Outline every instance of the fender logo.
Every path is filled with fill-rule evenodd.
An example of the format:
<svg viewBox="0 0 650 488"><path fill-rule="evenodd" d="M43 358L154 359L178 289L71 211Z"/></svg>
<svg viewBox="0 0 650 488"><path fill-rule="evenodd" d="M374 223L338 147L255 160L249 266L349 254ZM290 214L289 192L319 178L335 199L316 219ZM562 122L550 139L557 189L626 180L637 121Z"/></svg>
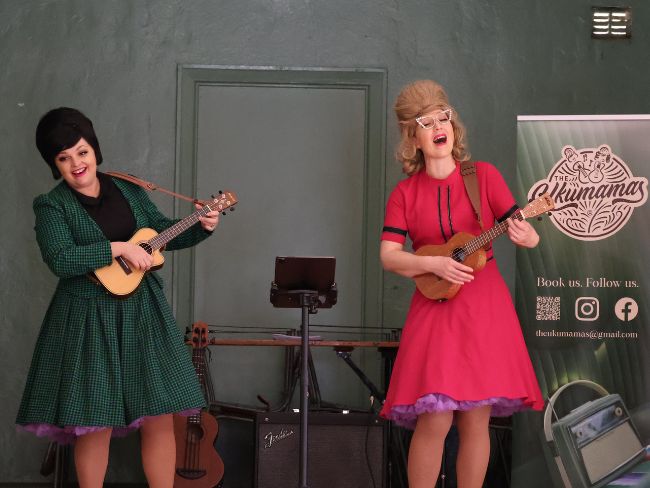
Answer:
<svg viewBox="0 0 650 488"><path fill-rule="evenodd" d="M295 434L293 430L281 429L279 433L275 434L274 435L272 431L265 435L264 440L264 448L266 449L270 448L278 442L287 438Z"/></svg>

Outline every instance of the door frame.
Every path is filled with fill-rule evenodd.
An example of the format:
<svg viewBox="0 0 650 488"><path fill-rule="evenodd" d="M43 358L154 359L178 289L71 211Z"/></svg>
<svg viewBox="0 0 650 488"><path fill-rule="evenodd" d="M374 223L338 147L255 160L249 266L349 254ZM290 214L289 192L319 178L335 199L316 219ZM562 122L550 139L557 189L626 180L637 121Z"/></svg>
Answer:
<svg viewBox="0 0 650 488"><path fill-rule="evenodd" d="M385 182L386 108L386 69L364 69L271 67L180 64L177 69L177 113L176 128L175 192L195 196L197 185L197 126L199 106L199 87L207 85L236 86L348 89L362 90L365 94L365 110L366 114L364 162L363 215L362 254L363 258L361 282L364 286L361 308L361 324L349 324L361 326L382 326L382 308L382 270L379 258L379 241L383 219ZM188 325L201 318L194 317L194 279L195 257L193 248L185 252L174 253L172 260L172 306L178 323ZM176 199L174 206L174 216L179 219L187 214L187 205Z"/></svg>

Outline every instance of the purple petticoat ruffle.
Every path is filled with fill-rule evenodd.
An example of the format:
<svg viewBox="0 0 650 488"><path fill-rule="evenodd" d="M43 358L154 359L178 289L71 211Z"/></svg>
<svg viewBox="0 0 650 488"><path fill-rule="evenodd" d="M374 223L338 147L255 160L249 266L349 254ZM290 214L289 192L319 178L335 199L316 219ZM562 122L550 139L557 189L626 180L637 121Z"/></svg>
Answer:
<svg viewBox="0 0 650 488"><path fill-rule="evenodd" d="M39 437L47 437L51 440L63 445L74 443L77 437L87 434L100 431L112 427L108 426L69 426L61 427L45 423L36 423L32 424L18 425L16 429L26 431L34 434ZM111 437L123 437L132 432L140 428L146 419L151 417L146 416L136 419L127 426L113 427ZM175 413L182 416L188 416L198 414L201 409L195 408Z"/></svg>
<svg viewBox="0 0 650 488"><path fill-rule="evenodd" d="M488 405L492 406L491 416L498 417L506 417L526 408L522 399L512 399L501 397L494 397L482 400L472 401L458 401L444 394L428 394L421 397L412 405L397 405L393 406L386 416L397 425L413 430L415 429L418 415L425 413L449 411L455 410L464 411L470 410Z"/></svg>

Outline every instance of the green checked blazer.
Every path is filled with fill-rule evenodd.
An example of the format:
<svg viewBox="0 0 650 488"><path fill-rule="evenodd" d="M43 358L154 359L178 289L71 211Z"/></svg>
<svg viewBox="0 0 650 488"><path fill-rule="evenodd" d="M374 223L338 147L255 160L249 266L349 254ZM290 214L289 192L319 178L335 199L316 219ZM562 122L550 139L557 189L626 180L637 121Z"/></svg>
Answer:
<svg viewBox="0 0 650 488"><path fill-rule="evenodd" d="M110 243L67 185L64 181L48 193L38 196L34 201L36 238L44 261L59 281L41 326L17 419L19 425L45 424L49 427L80 426L102 426L127 427L143 417L182 411L204 406L205 401L181 333L177 326L162 290L162 280L155 272L147 273L137 291L127 298L115 298L87 277L87 273L112 263ZM130 205L138 228L149 227L160 232L177 222L161 214L142 188L122 180L113 180ZM182 249L197 244L210 235L197 224L167 244L166 250Z"/></svg>

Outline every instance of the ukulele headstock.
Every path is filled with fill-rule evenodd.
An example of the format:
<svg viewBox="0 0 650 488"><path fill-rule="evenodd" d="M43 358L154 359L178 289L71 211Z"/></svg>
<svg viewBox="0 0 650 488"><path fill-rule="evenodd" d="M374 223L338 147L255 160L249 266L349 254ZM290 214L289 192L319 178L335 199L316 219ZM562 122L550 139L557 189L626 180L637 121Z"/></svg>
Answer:
<svg viewBox="0 0 650 488"><path fill-rule="evenodd" d="M204 201L203 204L211 211L217 211L225 215L225 210L230 209L230 211L234 211L234 205L238 204L238 200L234 192L228 191L222 191L220 190L217 196L212 195L212 200Z"/></svg>
<svg viewBox="0 0 650 488"><path fill-rule="evenodd" d="M554 209L555 207L553 198L546 192L536 199L528 203L521 211L522 216L525 218L529 218L537 216Z"/></svg>
<svg viewBox="0 0 650 488"><path fill-rule="evenodd" d="M197 322L192 325L191 345L193 349L203 349L207 347L208 343L208 327L206 323L202 322Z"/></svg>

